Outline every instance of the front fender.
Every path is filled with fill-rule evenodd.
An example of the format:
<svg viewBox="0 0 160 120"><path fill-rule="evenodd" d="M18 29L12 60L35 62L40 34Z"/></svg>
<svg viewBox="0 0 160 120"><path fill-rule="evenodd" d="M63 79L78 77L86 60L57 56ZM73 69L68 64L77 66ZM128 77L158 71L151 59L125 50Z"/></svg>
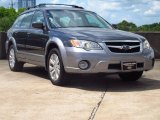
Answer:
<svg viewBox="0 0 160 120"><path fill-rule="evenodd" d="M45 50L45 59L46 57L45 62L47 67L47 58L46 58L48 54L49 50L48 52L48 47L52 44L53 44L57 45L60 52L63 64L65 67L67 64L67 59L66 58L67 56L65 47L63 43L60 39L56 37L52 37L51 40L50 38L46 45Z"/></svg>

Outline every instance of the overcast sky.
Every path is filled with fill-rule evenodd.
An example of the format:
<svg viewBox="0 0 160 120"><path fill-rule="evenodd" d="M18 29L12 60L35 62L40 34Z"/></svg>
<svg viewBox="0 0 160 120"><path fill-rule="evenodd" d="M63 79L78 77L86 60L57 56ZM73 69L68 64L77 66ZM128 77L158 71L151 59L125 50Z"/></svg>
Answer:
<svg viewBox="0 0 160 120"><path fill-rule="evenodd" d="M160 22L160 0L37 0L37 4L42 3L46 2L44 3L58 3L73 4L77 5L82 6L88 10L94 11L103 17L109 22L113 24L114 23L118 23L122 21L123 20L125 20L136 23L139 27L139 25L155 23L156 22ZM0 0L0 6L8 7L10 3L9 0ZM12 0L16 2L17 0Z"/></svg>

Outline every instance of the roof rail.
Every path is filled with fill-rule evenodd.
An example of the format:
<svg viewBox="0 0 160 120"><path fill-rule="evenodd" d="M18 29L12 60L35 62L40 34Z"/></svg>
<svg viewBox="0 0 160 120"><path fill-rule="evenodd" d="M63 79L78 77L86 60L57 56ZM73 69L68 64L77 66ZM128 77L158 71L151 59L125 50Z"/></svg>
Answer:
<svg viewBox="0 0 160 120"><path fill-rule="evenodd" d="M45 4L41 4L31 7L27 8L27 10L34 8L39 8L49 6L66 6L75 8L84 9L83 7L75 5L61 4L47 4L43 3Z"/></svg>
<svg viewBox="0 0 160 120"><path fill-rule="evenodd" d="M31 8L36 8L38 6L32 6L34 7L30 7L26 8L26 10L33 9Z"/></svg>

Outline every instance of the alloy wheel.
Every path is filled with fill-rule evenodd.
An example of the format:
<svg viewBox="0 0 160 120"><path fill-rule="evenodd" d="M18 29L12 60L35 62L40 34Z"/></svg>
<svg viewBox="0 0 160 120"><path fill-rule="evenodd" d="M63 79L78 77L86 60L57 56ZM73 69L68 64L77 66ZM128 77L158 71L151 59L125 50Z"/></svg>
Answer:
<svg viewBox="0 0 160 120"><path fill-rule="evenodd" d="M9 63L11 68L14 68L15 62L15 53L13 47L11 50L10 48L9 57Z"/></svg>
<svg viewBox="0 0 160 120"><path fill-rule="evenodd" d="M60 75L60 63L59 58L57 54L52 54L49 61L49 72L52 79L53 80L55 81L59 79Z"/></svg>

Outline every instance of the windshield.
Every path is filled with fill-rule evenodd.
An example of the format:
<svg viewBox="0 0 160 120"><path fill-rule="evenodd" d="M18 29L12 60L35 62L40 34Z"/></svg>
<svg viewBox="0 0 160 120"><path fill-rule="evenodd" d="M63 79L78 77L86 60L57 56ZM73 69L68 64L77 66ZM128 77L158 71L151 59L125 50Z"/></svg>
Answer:
<svg viewBox="0 0 160 120"><path fill-rule="evenodd" d="M104 20L96 14L92 12L85 11L71 10L48 10L47 13L47 15L51 28L60 28L77 27L88 27L103 28L112 29L112 27Z"/></svg>

